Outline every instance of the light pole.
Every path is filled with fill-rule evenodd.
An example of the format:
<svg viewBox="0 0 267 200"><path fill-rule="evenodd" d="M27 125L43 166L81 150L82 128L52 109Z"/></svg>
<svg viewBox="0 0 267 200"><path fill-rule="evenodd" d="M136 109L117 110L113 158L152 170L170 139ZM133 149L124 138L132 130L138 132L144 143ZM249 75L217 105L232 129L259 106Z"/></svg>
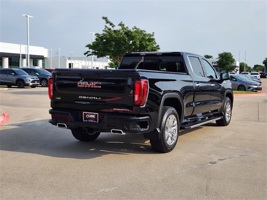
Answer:
<svg viewBox="0 0 267 200"><path fill-rule="evenodd" d="M60 49L59 47L58 54L58 67L61 68L60 65Z"/></svg>
<svg viewBox="0 0 267 200"><path fill-rule="evenodd" d="M95 32L90 32L91 36L92 42L93 43ZM92 67L93 69L93 55L91 55Z"/></svg>
<svg viewBox="0 0 267 200"><path fill-rule="evenodd" d="M52 68L52 49L50 49L50 68Z"/></svg>
<svg viewBox="0 0 267 200"><path fill-rule="evenodd" d="M27 18L27 51L26 64L28 68L29 66L30 59L29 52L29 18L33 18L34 17L26 14L21 15L24 16Z"/></svg>

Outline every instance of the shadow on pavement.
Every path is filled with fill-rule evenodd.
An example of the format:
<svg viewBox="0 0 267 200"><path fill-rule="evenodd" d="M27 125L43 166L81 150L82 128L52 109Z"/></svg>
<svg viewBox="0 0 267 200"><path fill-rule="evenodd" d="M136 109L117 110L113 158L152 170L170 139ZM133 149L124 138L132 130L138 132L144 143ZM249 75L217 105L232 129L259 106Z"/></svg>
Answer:
<svg viewBox="0 0 267 200"><path fill-rule="evenodd" d="M88 159L98 157L109 154L120 154L124 155L129 154L152 154L156 153L152 149L148 140L144 139L142 135L127 134L124 136L116 135L108 133L102 133L95 141L86 143L78 141L73 137L70 130L58 128L48 123L48 120L42 120L38 121L35 121L12 124L8 124L1 127L0 138L0 150L29 153L39 154L48 156L72 158L77 159Z"/></svg>

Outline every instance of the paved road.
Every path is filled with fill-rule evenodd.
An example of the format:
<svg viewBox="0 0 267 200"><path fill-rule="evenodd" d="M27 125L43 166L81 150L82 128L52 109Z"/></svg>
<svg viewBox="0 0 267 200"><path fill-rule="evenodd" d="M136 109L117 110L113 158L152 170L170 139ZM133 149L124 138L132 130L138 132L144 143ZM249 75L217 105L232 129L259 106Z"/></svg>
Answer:
<svg viewBox="0 0 267 200"><path fill-rule="evenodd" d="M93 143L82 143L75 140L69 130L56 128L47 122L50 117L48 113L49 105L46 88L24 89L11 88L6 90L0 90L0 111L9 113L10 117L9 122L0 127L0 165L0 180L1 184L0 199L18 199L22 200L39 199L59 200L64 199L189 199L267 199L267 132L267 98L265 94L254 96L236 96L234 106L232 123L226 127L216 127L214 123L187 132L183 132L176 147L170 154L159 154L152 151L148 142L140 135L132 135L120 136L104 133ZM263 84L266 92L266 78Z"/></svg>

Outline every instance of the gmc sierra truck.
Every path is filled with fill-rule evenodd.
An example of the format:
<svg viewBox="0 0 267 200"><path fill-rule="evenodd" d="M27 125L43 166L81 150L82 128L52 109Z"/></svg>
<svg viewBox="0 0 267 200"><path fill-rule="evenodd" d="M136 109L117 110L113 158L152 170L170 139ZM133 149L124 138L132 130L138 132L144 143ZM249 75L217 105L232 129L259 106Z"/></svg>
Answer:
<svg viewBox="0 0 267 200"><path fill-rule="evenodd" d="M99 136L101 132L109 132L123 135L127 133L136 134L143 134L145 138L149 139L152 147L155 151L166 153L172 151L176 145L180 130L192 128L214 121L220 126L225 126L229 124L231 120L233 104L233 95L228 73L224 73L218 74L211 64L203 57L198 55L182 52L134 52L125 54L120 63L118 69L110 70L66 69L56 69L49 80L48 89L48 93L51 100L51 108L49 111L51 118L50 123L59 127L70 129L74 137L78 140L87 142L95 140Z"/></svg>

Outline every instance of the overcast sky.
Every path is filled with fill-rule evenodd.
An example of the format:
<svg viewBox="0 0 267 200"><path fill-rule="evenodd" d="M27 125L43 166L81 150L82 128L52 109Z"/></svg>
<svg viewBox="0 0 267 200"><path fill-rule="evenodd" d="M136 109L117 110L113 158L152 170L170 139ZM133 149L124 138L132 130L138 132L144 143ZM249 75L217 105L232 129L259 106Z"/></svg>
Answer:
<svg viewBox="0 0 267 200"><path fill-rule="evenodd" d="M252 67L256 64L262 64L262 62L267 56L267 0L0 0L0 10L1 30L0 41L4 42L22 44L27 44L26 19L22 14L27 14L33 16L30 20L30 45L37 46L41 46L52 50L52 54L56 55L60 47L60 55L65 56L82 56L86 50L85 46L92 41L90 32L102 33L105 24L101 16L105 16L117 26L121 21L130 28L135 26L149 33L154 32L156 41L160 47L160 51L184 51L203 55L208 54L217 59L219 53L226 52L231 52L237 61L246 62Z"/></svg>

